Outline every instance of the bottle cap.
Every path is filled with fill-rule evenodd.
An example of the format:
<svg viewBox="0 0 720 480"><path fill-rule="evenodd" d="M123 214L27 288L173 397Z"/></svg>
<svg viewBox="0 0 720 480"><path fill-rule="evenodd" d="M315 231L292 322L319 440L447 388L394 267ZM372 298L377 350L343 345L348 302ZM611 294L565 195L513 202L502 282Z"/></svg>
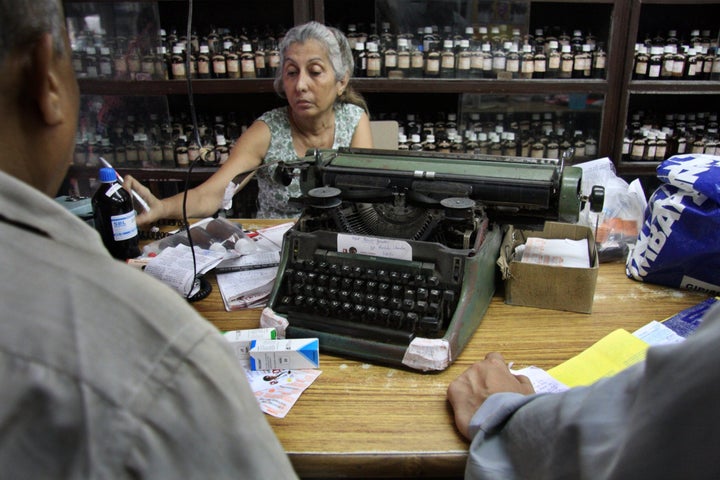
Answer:
<svg viewBox="0 0 720 480"><path fill-rule="evenodd" d="M104 167L99 170L99 181L102 183L111 183L116 181L117 179L115 171L111 168Z"/></svg>

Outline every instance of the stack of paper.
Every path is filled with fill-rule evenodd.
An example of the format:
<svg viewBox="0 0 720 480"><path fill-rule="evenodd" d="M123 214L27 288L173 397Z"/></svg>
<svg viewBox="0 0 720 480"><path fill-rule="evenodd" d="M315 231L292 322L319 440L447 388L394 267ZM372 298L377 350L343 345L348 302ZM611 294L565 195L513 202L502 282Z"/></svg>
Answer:
<svg viewBox="0 0 720 480"><path fill-rule="evenodd" d="M526 242L523 248L516 249L516 255L521 256L521 261L527 263L531 263L547 265L554 265L566 267L589 268L590 264L587 239L576 240L566 239L548 239L536 237L529 237Z"/></svg>
<svg viewBox="0 0 720 480"><path fill-rule="evenodd" d="M145 267L144 271L174 288L183 295L193 294L198 287L195 281L196 276L205 274L222 261L225 253L194 247L195 257L195 262L190 247L181 244L174 247L165 248L156 256L151 258Z"/></svg>
<svg viewBox="0 0 720 480"><path fill-rule="evenodd" d="M283 235L293 224L287 223L265 229L258 230L254 241L257 247L257 251L235 258L225 260L216 266L218 286L227 312L240 309L260 307L266 304L273 287L277 274Z"/></svg>
<svg viewBox="0 0 720 480"><path fill-rule="evenodd" d="M218 285L227 311L264 306L266 303L277 275L278 267L265 268L250 270L243 270L226 273L218 274L217 279Z"/></svg>

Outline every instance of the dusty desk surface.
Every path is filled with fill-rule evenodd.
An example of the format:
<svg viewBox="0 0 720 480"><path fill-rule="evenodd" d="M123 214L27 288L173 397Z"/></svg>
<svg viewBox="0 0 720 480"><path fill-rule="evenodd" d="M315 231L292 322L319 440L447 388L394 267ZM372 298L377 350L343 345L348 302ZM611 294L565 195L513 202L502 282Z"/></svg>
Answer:
<svg viewBox="0 0 720 480"><path fill-rule="evenodd" d="M416 477L461 477L463 472L468 444L455 429L446 394L447 385L474 361L483 358L489 351L499 351L518 368L532 365L548 369L569 359L617 328L624 328L631 332L653 320L662 320L707 298L703 295L634 281L625 276L623 263L601 264L596 288L592 315L505 305L501 291L497 292L482 322L467 347L453 365L443 372L426 374L395 369L328 355L321 355L320 365L322 373L312 386L306 390L286 417L281 419L268 416L269 421L299 474L304 477L348 477L367 478L375 476ZM200 313L222 330L256 328L259 323L260 309L226 313L217 286L207 299L193 304ZM244 228L256 228L280 222L276 221L243 220Z"/></svg>

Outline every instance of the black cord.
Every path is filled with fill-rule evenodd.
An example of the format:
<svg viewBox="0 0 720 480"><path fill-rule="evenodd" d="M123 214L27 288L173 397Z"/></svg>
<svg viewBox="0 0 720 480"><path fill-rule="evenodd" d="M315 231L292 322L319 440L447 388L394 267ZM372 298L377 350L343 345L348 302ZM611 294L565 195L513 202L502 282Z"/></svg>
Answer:
<svg viewBox="0 0 720 480"><path fill-rule="evenodd" d="M187 199L192 169L200 157L196 157L190 164L186 175L182 206L182 217L191 252L193 263L193 282L186 296L187 301L192 301L202 299L191 295L197 281L203 286L204 279L198 278L196 256L194 250L194 246L190 231L190 227L187 215ZM191 61L190 61L192 50L191 36L192 22L193 0L188 0L188 15L186 41L186 81L188 93L188 98L194 132L197 137L198 146L200 143L197 120L194 103L194 97L192 89L191 66ZM208 290L201 298L205 298L209 292ZM206 283L207 288L211 286Z"/></svg>

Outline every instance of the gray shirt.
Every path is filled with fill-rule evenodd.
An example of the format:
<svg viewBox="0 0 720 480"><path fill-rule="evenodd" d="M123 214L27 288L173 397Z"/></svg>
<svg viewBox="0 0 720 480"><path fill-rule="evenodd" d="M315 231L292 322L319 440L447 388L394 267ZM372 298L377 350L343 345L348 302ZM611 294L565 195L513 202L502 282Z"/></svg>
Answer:
<svg viewBox="0 0 720 480"><path fill-rule="evenodd" d="M581 479L715 479L720 478L720 463L717 459L720 433L720 304L709 311L697 332L681 344L649 348L646 361L587 387L574 388L564 393L526 396L510 393L493 394L478 410L472 419L470 431L473 437L465 478L480 479Z"/></svg>
<svg viewBox="0 0 720 480"><path fill-rule="evenodd" d="M296 478L288 459L264 417L227 343L213 326L197 314L179 294L145 274L110 257L96 232L48 197L0 171L0 270L4 276L0 289L0 478L150 478L155 479Z"/></svg>

